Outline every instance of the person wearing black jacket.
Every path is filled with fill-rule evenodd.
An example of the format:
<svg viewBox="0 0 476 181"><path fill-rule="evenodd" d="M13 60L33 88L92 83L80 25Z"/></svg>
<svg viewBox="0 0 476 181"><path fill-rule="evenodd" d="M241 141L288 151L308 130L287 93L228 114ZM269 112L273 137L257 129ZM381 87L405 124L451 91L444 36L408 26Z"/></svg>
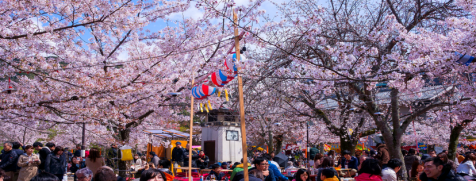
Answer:
<svg viewBox="0 0 476 181"><path fill-rule="evenodd" d="M13 151L15 151L17 155L17 157L15 161L15 163L18 163L18 160L20 156L24 154L24 151L22 150L20 150L20 148L22 145L21 143L17 142L13 142L12 145ZM18 178L19 172L21 168L17 164L17 170L15 172L15 178Z"/></svg>
<svg viewBox="0 0 476 181"><path fill-rule="evenodd" d="M111 167L114 167L116 165L118 154L118 146L115 144L111 144L111 148L108 152L108 157L106 159L106 164Z"/></svg>
<svg viewBox="0 0 476 181"><path fill-rule="evenodd" d="M461 176L457 174L449 167L445 165L445 164L440 158L436 157L433 157L429 158L424 161L425 169L423 173L419 177L421 181L465 181L465 179Z"/></svg>
<svg viewBox="0 0 476 181"><path fill-rule="evenodd" d="M4 151L0 158L1 158L0 167L2 169L6 172L6 175L13 179L11 180L16 180L15 177L15 173L17 170L17 163L18 157L17 153L13 150L12 145L13 144L9 142L5 142L7 143L4 143Z"/></svg>
<svg viewBox="0 0 476 181"><path fill-rule="evenodd" d="M192 167L197 167L196 162L196 161L198 158L199 157L197 152L194 150L192 150ZM189 148L190 150L189 144L187 144L187 149L185 149L185 152L184 152L186 156L185 158L187 158L184 161L184 166L187 167L188 167L188 159L190 155L189 152Z"/></svg>
<svg viewBox="0 0 476 181"><path fill-rule="evenodd" d="M64 153L63 155L64 150L61 146L57 146L51 155L50 153L47 157L45 167L45 172L47 172L53 174L57 176L59 180L63 180L63 177L65 173L66 169L66 159Z"/></svg>
<svg viewBox="0 0 476 181"><path fill-rule="evenodd" d="M76 151L75 151L73 156L76 157L81 157L81 144L77 144L76 147Z"/></svg>
<svg viewBox="0 0 476 181"><path fill-rule="evenodd" d="M207 176L206 180L211 180L211 175L214 175L215 179L213 180L224 180L225 175L222 171L221 173L221 169L220 165L217 164L213 164L211 167L212 170L210 171L208 176Z"/></svg>
<svg viewBox="0 0 476 181"><path fill-rule="evenodd" d="M209 160L208 156L205 155L204 151L200 151L198 158L196 161L196 166L201 169L206 169L208 166Z"/></svg>
<svg viewBox="0 0 476 181"><path fill-rule="evenodd" d="M181 145L181 142L177 142L175 147L172 152L172 160L174 163L174 168L178 167L180 166L181 168L184 164L183 163L186 157L184 150Z"/></svg>
<svg viewBox="0 0 476 181"><path fill-rule="evenodd" d="M46 144L46 147L44 147L39 151L40 159L41 163L39 167L40 170L43 171L45 170L45 167L47 156L51 154L51 150L55 147L55 144L50 142Z"/></svg>

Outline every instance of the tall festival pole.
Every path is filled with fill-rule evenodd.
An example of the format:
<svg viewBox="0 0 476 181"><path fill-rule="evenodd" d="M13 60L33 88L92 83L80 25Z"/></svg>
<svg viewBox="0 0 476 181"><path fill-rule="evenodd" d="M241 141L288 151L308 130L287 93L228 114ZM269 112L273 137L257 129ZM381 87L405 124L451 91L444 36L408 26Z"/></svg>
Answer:
<svg viewBox="0 0 476 181"><path fill-rule="evenodd" d="M244 102L243 93L243 87L242 78L240 74L241 67L238 67L238 86L239 95L240 117L241 133L242 141L243 161L244 177L244 181L249 181L248 173L247 148L246 139L245 118ZM233 10L234 29L235 43L235 48L236 58L237 64L240 60L240 48L239 44L238 23L237 16L235 12L235 10Z"/></svg>
<svg viewBox="0 0 476 181"><path fill-rule="evenodd" d="M193 136L192 138L193 130L193 125L194 107L194 98L192 94L191 99L191 105L190 118L189 139L189 151L188 158L189 156L188 163L188 180L191 181L192 181L192 167L191 169L192 163L192 142ZM194 84L194 80L195 78L193 74L192 84L192 88Z"/></svg>

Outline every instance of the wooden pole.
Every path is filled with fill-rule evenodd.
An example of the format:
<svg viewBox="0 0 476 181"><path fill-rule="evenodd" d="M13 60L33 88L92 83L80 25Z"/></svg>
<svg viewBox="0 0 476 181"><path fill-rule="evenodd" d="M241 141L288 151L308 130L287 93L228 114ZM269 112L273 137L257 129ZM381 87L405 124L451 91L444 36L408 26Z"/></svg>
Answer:
<svg viewBox="0 0 476 181"><path fill-rule="evenodd" d="M192 143L193 135L192 137L193 129L193 125L194 107L194 98L195 97L191 96L191 107L190 116L189 141L189 151L188 158L189 156L188 165L188 180L191 181L192 181L192 167L191 169L192 163ZM194 85L194 81L195 77L193 76L192 82L192 86Z"/></svg>
<svg viewBox="0 0 476 181"><path fill-rule="evenodd" d="M244 176L244 181L249 181L248 172L247 150L246 138L245 119L244 101L243 94L243 87L242 78L240 74L241 67L240 69L238 66L238 82L239 86L238 87L239 95L240 117L241 132L242 142L243 162ZM239 40L240 40L238 32L238 23L237 16L235 12L235 10L233 10L234 29L235 43L236 61L239 62L240 60L240 51Z"/></svg>

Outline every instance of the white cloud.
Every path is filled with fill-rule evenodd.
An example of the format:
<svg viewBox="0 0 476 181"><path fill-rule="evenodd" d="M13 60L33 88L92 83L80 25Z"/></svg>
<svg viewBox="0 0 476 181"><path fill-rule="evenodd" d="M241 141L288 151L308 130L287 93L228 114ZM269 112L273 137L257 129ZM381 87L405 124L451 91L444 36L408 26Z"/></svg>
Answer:
<svg viewBox="0 0 476 181"><path fill-rule="evenodd" d="M187 10L183 12L173 13L166 17L172 20L183 20L183 18L189 18L198 19L202 17L204 13L195 7L196 3L197 2L191 2L188 9Z"/></svg>

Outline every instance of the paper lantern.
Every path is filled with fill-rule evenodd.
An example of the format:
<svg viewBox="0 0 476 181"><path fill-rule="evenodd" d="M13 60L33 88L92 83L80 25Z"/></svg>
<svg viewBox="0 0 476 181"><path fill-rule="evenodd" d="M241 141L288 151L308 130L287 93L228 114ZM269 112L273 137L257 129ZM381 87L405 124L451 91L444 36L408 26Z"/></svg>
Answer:
<svg viewBox="0 0 476 181"><path fill-rule="evenodd" d="M203 84L202 84L198 86L199 90L201 96L205 96L206 97L211 95L215 93L216 89L217 88L213 87Z"/></svg>
<svg viewBox="0 0 476 181"><path fill-rule="evenodd" d="M133 160L132 153L132 147L126 145L120 148L121 152L121 159L122 161L126 161Z"/></svg>
<svg viewBox="0 0 476 181"><path fill-rule="evenodd" d="M222 87L226 84L222 82L222 78L221 80L219 73L221 72L213 72L211 75L211 79L212 83L218 87Z"/></svg>

